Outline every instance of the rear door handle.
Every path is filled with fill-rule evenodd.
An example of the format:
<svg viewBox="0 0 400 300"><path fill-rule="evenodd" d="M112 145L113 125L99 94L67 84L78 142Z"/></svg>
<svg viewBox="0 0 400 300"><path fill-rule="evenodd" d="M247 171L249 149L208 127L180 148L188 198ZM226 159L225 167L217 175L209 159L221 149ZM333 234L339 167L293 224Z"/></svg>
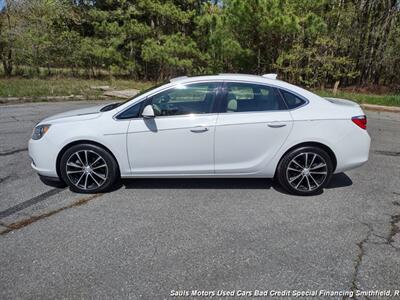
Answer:
<svg viewBox="0 0 400 300"><path fill-rule="evenodd" d="M269 126L267 127L276 128L280 128L286 126L286 123L276 122L271 122L267 124Z"/></svg>
<svg viewBox="0 0 400 300"><path fill-rule="evenodd" d="M204 132L208 131L208 128L207 127L200 126L190 129L191 132L198 133Z"/></svg>

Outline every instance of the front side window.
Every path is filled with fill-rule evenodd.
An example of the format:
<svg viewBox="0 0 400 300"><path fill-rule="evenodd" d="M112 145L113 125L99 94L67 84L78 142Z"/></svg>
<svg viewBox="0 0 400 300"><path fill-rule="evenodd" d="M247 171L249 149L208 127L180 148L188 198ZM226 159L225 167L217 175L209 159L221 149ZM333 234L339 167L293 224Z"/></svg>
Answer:
<svg viewBox="0 0 400 300"><path fill-rule="evenodd" d="M246 112L269 111L283 110L286 109L281 97L273 87L262 85L243 83L229 83L225 86L227 91L224 103L224 112Z"/></svg>
<svg viewBox="0 0 400 300"><path fill-rule="evenodd" d="M215 99L216 91L218 84L216 83L196 83L198 84L183 85L179 85L173 88L153 96L150 100L156 116L170 116L192 114L200 114L211 113Z"/></svg>

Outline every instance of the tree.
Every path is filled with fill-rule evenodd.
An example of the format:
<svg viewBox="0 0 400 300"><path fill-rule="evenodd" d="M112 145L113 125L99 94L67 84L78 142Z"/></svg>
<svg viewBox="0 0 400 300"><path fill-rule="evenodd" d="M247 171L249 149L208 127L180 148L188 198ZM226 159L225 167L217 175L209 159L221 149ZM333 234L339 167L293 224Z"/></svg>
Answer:
<svg viewBox="0 0 400 300"><path fill-rule="evenodd" d="M224 72L237 72L259 74L277 71L282 79L308 86L319 86L332 85L339 80L342 85L365 85L376 84L399 85L400 0L371 1L358 0L177 0L7 0L7 6L0 14L0 56L5 74L9 76L18 72L19 67L28 68L38 75L44 66L50 75L53 68L70 68L75 76L80 73L75 71L82 67L88 76L98 76L107 72L110 76L115 75L158 80L183 74L204 74Z"/></svg>
<svg viewBox="0 0 400 300"><path fill-rule="evenodd" d="M240 70L242 66L241 64L244 60L248 59L251 53L242 48L242 47L230 29L224 10L216 4L204 3L201 10L201 14L195 19L196 29L194 35L200 50L204 55L205 63L206 63L200 71L203 73L236 72Z"/></svg>
<svg viewBox="0 0 400 300"><path fill-rule="evenodd" d="M5 73L8 77L12 74L14 62L14 53L13 53L18 36L19 32L19 26L18 11L20 8L20 3L17 1L5 0L5 6L0 13L0 55Z"/></svg>

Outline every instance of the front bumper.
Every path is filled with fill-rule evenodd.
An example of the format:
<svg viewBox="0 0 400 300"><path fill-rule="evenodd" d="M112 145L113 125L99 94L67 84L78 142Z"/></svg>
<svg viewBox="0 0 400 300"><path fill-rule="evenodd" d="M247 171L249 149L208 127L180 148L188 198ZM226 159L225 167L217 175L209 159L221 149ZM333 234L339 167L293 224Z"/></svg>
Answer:
<svg viewBox="0 0 400 300"><path fill-rule="evenodd" d="M28 145L28 151L32 162L31 165L34 170L40 175L48 177L59 178L56 169L56 165L57 153L55 149L59 149L53 145L47 140L46 141L44 136L41 140L34 140L30 139Z"/></svg>

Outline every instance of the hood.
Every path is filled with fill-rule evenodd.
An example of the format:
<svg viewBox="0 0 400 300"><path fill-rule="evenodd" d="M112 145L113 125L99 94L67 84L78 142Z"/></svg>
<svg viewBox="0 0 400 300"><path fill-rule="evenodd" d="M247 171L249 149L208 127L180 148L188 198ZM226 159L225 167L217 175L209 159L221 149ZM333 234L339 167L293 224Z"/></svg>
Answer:
<svg viewBox="0 0 400 300"><path fill-rule="evenodd" d="M79 109L73 110L61 113L48 117L40 122L41 123L45 123L50 121L54 122L55 121L63 120L61 121L78 120L76 119L82 120L93 119L98 117L101 113L100 109L106 105L103 105L105 104L100 105Z"/></svg>

